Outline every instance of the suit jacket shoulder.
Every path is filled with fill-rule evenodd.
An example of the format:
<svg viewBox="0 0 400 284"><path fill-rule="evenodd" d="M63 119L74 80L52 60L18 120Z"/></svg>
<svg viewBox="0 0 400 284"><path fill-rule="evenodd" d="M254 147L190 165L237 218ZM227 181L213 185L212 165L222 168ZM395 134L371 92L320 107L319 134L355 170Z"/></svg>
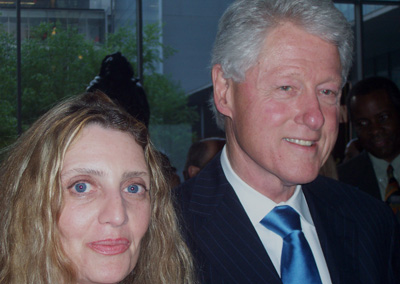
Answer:
<svg viewBox="0 0 400 284"><path fill-rule="evenodd" d="M380 200L381 200L381 196L379 186L372 163L366 151L363 151L362 153L341 165L339 165L337 169L338 171L339 180L343 182L357 187L363 191L367 193Z"/></svg>
<svg viewBox="0 0 400 284"><path fill-rule="evenodd" d="M321 176L309 184L303 185L303 189L318 235L330 273L333 283L400 283L400 233L398 224L388 206L383 202L374 198L352 186Z"/></svg>
<svg viewBox="0 0 400 284"><path fill-rule="evenodd" d="M247 215L223 172L219 155L198 175L175 189L177 206L182 218L182 227L188 243L196 259L199 275L203 282L208 284L217 283L265 283L278 284L282 283L268 255ZM315 181L302 186L308 204L333 283L399 283L400 261L400 250L399 229L390 210L386 205L351 186L319 176Z"/></svg>
<svg viewBox="0 0 400 284"><path fill-rule="evenodd" d="M182 217L183 227L187 242L195 257L199 276L203 283L212 284L234 283L243 284L261 284L265 283L274 284L282 284L280 279L264 247L233 189L226 179L220 164L220 155L216 156L197 176L175 189L177 200L177 205Z"/></svg>

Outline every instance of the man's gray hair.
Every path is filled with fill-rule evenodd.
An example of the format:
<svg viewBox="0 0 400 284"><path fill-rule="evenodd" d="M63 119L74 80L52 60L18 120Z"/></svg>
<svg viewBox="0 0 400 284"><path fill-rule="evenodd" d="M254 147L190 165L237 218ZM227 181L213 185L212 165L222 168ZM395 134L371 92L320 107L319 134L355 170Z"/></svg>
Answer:
<svg viewBox="0 0 400 284"><path fill-rule="evenodd" d="M351 26L343 15L333 4L331 0L238 0L231 4L220 19L217 34L212 53L211 65L220 64L225 78L240 82L245 79L245 73L257 63L258 56L268 32L279 24L285 22L291 22L308 32L338 47L342 69L341 76L344 85L352 63L353 51L353 34ZM224 116L217 111L211 95L210 104L219 128L224 129Z"/></svg>

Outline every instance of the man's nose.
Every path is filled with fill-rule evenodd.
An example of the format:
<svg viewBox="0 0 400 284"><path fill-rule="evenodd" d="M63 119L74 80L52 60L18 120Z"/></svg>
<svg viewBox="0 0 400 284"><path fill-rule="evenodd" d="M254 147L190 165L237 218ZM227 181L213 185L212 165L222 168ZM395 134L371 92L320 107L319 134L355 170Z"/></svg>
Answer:
<svg viewBox="0 0 400 284"><path fill-rule="evenodd" d="M323 125L325 121L324 116L322 112L320 103L316 94L310 94L302 96L299 100L299 111L295 118L296 123L302 124L315 131L320 129Z"/></svg>
<svg viewBox="0 0 400 284"><path fill-rule="evenodd" d="M374 136L379 135L382 131L383 129L382 124L377 121L373 120L372 119L368 129L369 133Z"/></svg>

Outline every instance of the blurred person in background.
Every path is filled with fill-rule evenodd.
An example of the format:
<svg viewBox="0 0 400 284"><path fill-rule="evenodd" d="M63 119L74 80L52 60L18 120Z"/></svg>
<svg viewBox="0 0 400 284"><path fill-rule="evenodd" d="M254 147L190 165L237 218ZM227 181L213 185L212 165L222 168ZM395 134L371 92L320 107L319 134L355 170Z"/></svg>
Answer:
<svg viewBox="0 0 400 284"><path fill-rule="evenodd" d="M384 201L390 205L400 221L400 192L399 188L400 170L400 91L396 84L388 78L380 77L370 77L359 82L352 88L347 98L347 106L351 122L355 130L359 144L364 151L360 154L342 164L338 168L339 180L358 187L369 194L380 200Z"/></svg>
<svg viewBox="0 0 400 284"><path fill-rule="evenodd" d="M193 143L190 147L188 152L186 161L183 172L184 179L186 180L193 177L198 174L215 155L220 152L225 144L225 138L212 137L210 138L206 138L199 141Z"/></svg>
<svg viewBox="0 0 400 284"><path fill-rule="evenodd" d="M120 52L116 52L105 57L102 61L99 74L91 81L86 91L91 92L98 90L106 94L118 105L126 110L131 115L143 123L148 127L150 119L150 110L146 94L143 87L140 83L134 76L134 72L131 64Z"/></svg>

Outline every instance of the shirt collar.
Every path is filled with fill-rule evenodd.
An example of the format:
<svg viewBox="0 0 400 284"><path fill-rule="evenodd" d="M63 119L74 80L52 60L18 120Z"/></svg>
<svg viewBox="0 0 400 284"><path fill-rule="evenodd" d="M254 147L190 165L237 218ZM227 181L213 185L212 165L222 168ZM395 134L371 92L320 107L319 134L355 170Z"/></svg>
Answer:
<svg viewBox="0 0 400 284"><path fill-rule="evenodd" d="M382 159L380 159L374 156L368 152L368 156L369 156L373 165L373 167L378 177L379 176L386 176L386 171L389 164L388 162Z"/></svg>
<svg viewBox="0 0 400 284"><path fill-rule="evenodd" d="M389 164L388 162L382 159L380 159L374 156L368 152L368 155L372 161L373 167L378 177L379 176L386 176L387 174L387 168ZM390 164L392 165L396 173L399 172L400 172L400 155L398 155Z"/></svg>
<svg viewBox="0 0 400 284"><path fill-rule="evenodd" d="M391 162L393 163L391 163L393 167L395 172L395 177L397 172L397 176L399 176L400 170L400 155L399 155Z"/></svg>
<svg viewBox="0 0 400 284"><path fill-rule="evenodd" d="M279 205L288 205L297 211L302 219L311 225L314 226L308 206L300 185L297 185L293 195L285 202L276 203L251 187L236 174L230 164L227 154L226 146L224 146L221 156L221 162L222 168L227 179L233 188L246 212L250 220L253 224L257 224L275 207Z"/></svg>

